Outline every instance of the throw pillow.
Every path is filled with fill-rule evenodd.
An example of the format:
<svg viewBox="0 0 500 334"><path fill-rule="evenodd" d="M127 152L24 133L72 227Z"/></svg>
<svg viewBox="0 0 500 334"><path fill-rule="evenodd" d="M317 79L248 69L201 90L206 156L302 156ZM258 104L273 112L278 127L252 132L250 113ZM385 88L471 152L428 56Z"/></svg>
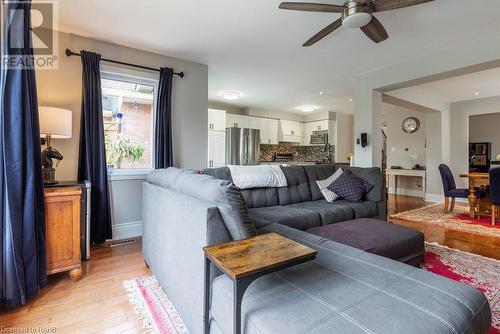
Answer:
<svg viewBox="0 0 500 334"><path fill-rule="evenodd" d="M343 173L343 172L342 168L338 168L336 172L326 179L322 180L317 180L316 182L322 194L326 201L330 203L335 201L335 200L340 197L334 192L327 188Z"/></svg>
<svg viewBox="0 0 500 334"><path fill-rule="evenodd" d="M345 172L334 181L328 188L330 190L334 192L341 197L351 202L362 202L364 196L374 187L370 183L350 173Z"/></svg>

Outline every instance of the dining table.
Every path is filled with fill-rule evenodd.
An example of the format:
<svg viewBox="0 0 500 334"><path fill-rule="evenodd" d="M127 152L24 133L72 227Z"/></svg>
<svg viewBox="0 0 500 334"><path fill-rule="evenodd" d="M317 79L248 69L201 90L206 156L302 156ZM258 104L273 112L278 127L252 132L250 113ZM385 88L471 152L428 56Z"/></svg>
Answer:
<svg viewBox="0 0 500 334"><path fill-rule="evenodd" d="M489 193L488 192L484 198L478 199L476 193L476 189L479 188L485 190L488 185L489 187L489 173L473 172L468 173L460 174L460 177L468 179L469 187L468 202L469 200L470 210L469 215L471 219L475 219L482 215L491 215L491 202Z"/></svg>

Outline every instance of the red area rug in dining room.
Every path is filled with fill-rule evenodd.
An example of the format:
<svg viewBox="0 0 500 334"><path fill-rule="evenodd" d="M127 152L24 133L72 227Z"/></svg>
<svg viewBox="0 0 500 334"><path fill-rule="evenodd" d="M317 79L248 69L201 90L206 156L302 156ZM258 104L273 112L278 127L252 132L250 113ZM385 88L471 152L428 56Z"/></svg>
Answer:
<svg viewBox="0 0 500 334"><path fill-rule="evenodd" d="M492 312L492 327L489 334L500 334L500 279L500 261L464 252L435 244L426 243L425 263L423 269L474 287L483 292L489 301ZM179 315L154 276L152 275L126 281L122 284L128 290L130 302L138 314L143 326L151 333L181 334L189 333Z"/></svg>
<svg viewBox="0 0 500 334"><path fill-rule="evenodd" d="M492 313L492 327L489 334L500 334L500 261L453 249L433 243L426 243L425 263L422 267L426 270L463 283L474 287L483 292L489 301Z"/></svg>

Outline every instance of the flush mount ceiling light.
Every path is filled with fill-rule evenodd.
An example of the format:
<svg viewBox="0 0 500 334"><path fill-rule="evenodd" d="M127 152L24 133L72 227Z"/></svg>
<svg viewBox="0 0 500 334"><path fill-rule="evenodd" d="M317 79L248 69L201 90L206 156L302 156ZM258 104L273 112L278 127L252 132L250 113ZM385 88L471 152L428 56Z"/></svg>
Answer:
<svg viewBox="0 0 500 334"><path fill-rule="evenodd" d="M322 95L325 93L322 91L320 91L319 94Z"/></svg>
<svg viewBox="0 0 500 334"><path fill-rule="evenodd" d="M222 98L226 100L237 100L237 99L241 98L241 93L234 91L225 91L223 92L222 93Z"/></svg>
<svg viewBox="0 0 500 334"><path fill-rule="evenodd" d="M480 92L475 92L472 94L476 95L480 95Z"/></svg>
<svg viewBox="0 0 500 334"><path fill-rule="evenodd" d="M311 112L315 110L315 107L311 105L303 105L305 106L300 106L299 109L304 112Z"/></svg>

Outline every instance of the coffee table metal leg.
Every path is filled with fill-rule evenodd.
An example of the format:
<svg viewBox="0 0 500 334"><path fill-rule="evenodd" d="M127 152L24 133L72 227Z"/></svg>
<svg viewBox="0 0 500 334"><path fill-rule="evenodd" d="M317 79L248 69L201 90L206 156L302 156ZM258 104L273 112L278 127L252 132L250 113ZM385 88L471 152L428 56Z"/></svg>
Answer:
<svg viewBox="0 0 500 334"><path fill-rule="evenodd" d="M204 266L204 279L205 277L204 284L204 309L203 322L204 320L203 328L204 334L209 334L210 330L210 319L209 315L210 303L210 261L207 257L205 257Z"/></svg>

